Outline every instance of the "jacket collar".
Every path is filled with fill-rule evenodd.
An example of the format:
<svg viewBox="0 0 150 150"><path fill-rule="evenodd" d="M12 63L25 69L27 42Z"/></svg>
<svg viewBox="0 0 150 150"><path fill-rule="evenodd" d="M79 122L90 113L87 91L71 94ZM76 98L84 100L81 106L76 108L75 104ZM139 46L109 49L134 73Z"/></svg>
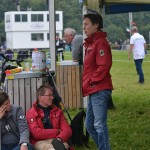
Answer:
<svg viewBox="0 0 150 150"><path fill-rule="evenodd" d="M37 104L37 107L42 109L43 110L51 110L53 108L50 106L46 107L46 108L39 104Z"/></svg>
<svg viewBox="0 0 150 150"><path fill-rule="evenodd" d="M36 111L38 112L38 110L43 110L41 108L36 105L38 105L37 101L35 102L34 102L33 106ZM50 106L51 108L51 112L53 112L59 109L53 104L54 105Z"/></svg>
<svg viewBox="0 0 150 150"><path fill-rule="evenodd" d="M98 31L96 32L92 35L91 36L84 39L85 40L84 45L84 46L89 45L95 41L99 38L106 38L107 37L107 33L102 31Z"/></svg>

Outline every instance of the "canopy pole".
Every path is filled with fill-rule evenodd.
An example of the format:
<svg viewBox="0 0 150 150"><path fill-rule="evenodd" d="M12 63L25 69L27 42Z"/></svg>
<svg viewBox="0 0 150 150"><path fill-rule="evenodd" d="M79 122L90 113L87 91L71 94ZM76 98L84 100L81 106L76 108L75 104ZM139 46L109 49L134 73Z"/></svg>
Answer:
<svg viewBox="0 0 150 150"><path fill-rule="evenodd" d="M130 33L130 38L132 33L131 32L131 31L133 19L132 12L129 12L129 21Z"/></svg>
<svg viewBox="0 0 150 150"><path fill-rule="evenodd" d="M87 7L86 3L83 3L83 7L82 10L83 16L88 13ZM84 97L83 98L83 107L86 108L87 108L88 102L88 96ZM83 42L86 37L85 33L84 32L83 30ZM85 48L83 46L83 54L86 54L85 53ZM84 55L83 56L83 61L84 59Z"/></svg>
<svg viewBox="0 0 150 150"><path fill-rule="evenodd" d="M56 41L55 34L56 29L55 20L55 0L49 0L48 6L49 8L49 38L50 36L49 41L49 48L51 59L51 71L54 71L56 74L56 43L55 45Z"/></svg>

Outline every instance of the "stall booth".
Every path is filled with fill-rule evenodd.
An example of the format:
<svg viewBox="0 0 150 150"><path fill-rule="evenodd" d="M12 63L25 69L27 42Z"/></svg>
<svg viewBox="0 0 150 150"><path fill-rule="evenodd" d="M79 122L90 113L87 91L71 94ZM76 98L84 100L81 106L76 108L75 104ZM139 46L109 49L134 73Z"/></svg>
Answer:
<svg viewBox="0 0 150 150"><path fill-rule="evenodd" d="M27 71L29 72L23 71L23 72L12 74L7 75L6 86L7 91L10 97L11 103L22 106L23 110L27 111L32 106L36 99L36 92L37 88L41 86L43 84L49 84L49 76L42 72ZM83 107L83 100L81 92L81 77L82 69L80 65L71 61L64 61L57 64L57 73L54 77L56 84L57 89L59 93L66 108L79 108Z"/></svg>

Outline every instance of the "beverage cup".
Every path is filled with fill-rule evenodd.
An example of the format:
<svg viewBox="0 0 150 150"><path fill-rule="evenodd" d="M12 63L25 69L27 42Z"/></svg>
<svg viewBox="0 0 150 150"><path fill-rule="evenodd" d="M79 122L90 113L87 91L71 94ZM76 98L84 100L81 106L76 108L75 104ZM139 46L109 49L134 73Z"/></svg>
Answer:
<svg viewBox="0 0 150 150"><path fill-rule="evenodd" d="M29 62L26 62L25 65L25 70L26 72L30 71L30 66Z"/></svg>

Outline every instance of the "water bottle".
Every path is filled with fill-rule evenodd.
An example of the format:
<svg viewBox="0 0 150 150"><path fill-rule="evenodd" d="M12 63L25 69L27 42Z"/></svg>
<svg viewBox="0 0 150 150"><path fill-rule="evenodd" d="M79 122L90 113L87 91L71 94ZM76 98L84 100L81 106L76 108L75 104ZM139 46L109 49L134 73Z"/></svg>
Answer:
<svg viewBox="0 0 150 150"><path fill-rule="evenodd" d="M62 53L60 53L60 62L62 62Z"/></svg>

